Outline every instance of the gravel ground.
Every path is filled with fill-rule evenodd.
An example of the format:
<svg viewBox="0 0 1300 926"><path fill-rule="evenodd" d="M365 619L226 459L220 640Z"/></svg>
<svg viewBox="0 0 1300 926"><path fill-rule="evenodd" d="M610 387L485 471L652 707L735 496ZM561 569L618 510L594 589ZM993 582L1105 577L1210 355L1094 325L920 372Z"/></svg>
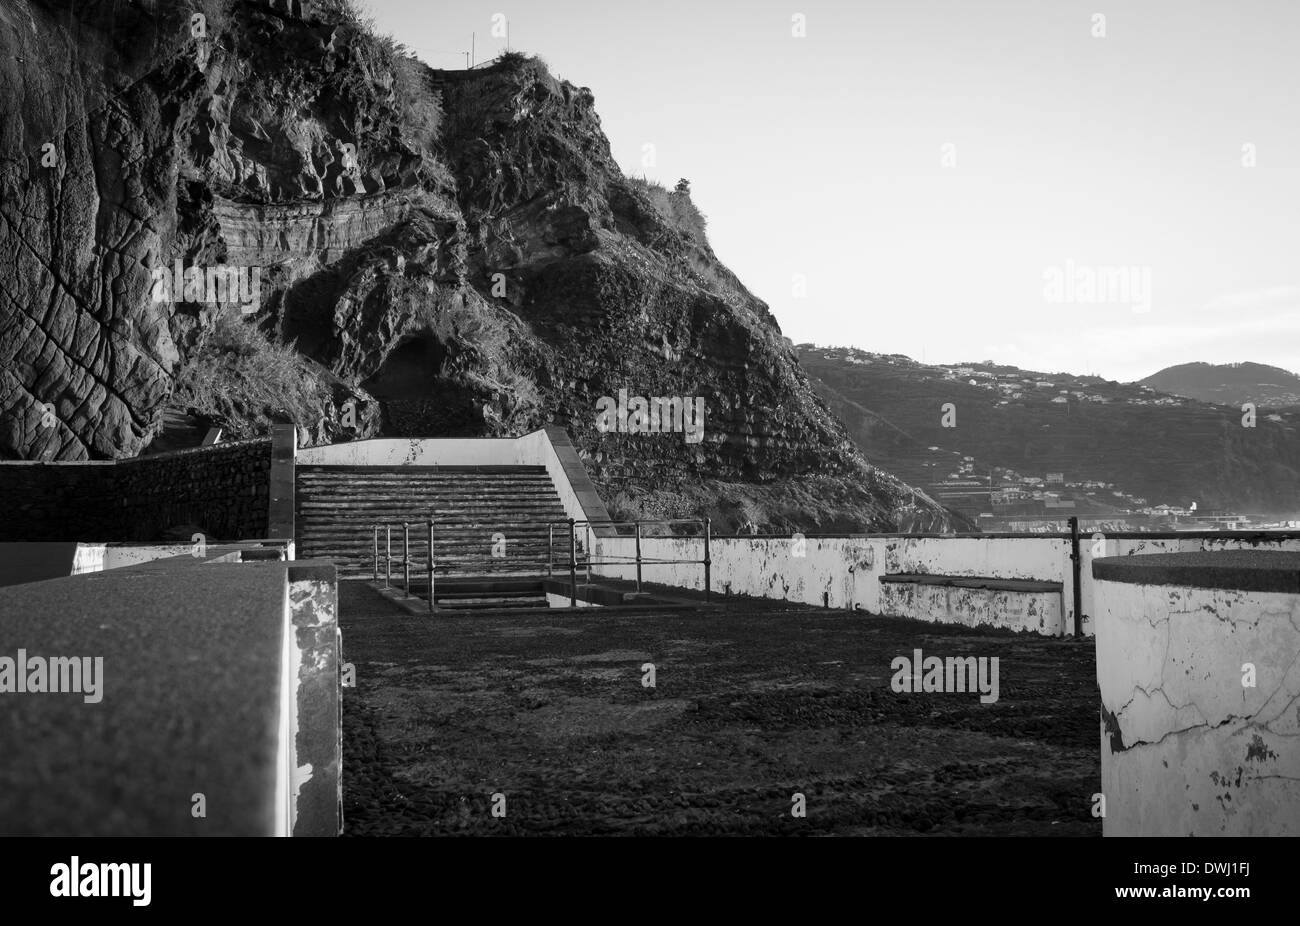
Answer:
<svg viewBox="0 0 1300 926"><path fill-rule="evenodd" d="M357 688L344 691L344 808L346 835L555 834L1100 835L1100 821L1091 817L1091 795L1099 789L1099 733L1093 644L749 602L729 611L620 615L608 610L548 614L433 618L409 616L362 583L344 582L340 590L344 658L356 666ZM1000 698L982 705L977 693L893 693L890 661L917 648L926 655L999 657ZM643 687L643 663L655 663L656 687ZM794 794L803 794L807 816L793 816ZM504 794L504 816L493 816L494 794Z"/></svg>

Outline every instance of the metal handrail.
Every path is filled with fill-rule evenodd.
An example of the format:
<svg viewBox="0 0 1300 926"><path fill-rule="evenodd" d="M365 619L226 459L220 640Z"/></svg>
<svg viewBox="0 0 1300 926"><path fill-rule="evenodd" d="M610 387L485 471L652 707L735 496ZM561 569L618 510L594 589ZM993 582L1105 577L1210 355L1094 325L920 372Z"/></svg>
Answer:
<svg viewBox="0 0 1300 926"><path fill-rule="evenodd" d="M554 558L554 524L568 524L570 535L570 588L571 603L576 601L576 589L574 551L577 524L585 524L587 557L585 561L588 585L590 581L590 569L592 565L615 565L636 562L636 592L641 593L643 580L642 567L646 564L689 564L698 563L704 567L704 586L706 602L711 602L712 559L711 554L712 527L710 518L698 519L643 519L619 521L611 519L584 520L570 519L548 522L548 575L552 574L550 565ZM647 558L643 556L641 545L643 525L686 525L697 525L702 528L703 556L701 560ZM633 559L593 559L590 554L591 546L590 529L594 526L632 527L635 541L635 552ZM702 536L698 535L674 535L683 537Z"/></svg>
<svg viewBox="0 0 1300 926"><path fill-rule="evenodd" d="M559 524L567 525L569 537L568 569L571 607L577 607L577 582L578 558L577 525L584 524L583 563L587 585L591 583L591 566L596 565L622 565L636 563L636 593L643 591L643 565L701 564L704 568L704 586L706 601L711 601L712 558L711 553L712 519L641 519L629 521L567 519L563 521L544 522L548 528L547 555L545 562L519 562L520 566L545 565L547 577L554 577L555 548L554 525ZM703 535L676 535L686 537L702 536L704 556L700 559L664 559L644 556L642 550L643 525L676 525L681 524L700 525ZM611 553L600 559L593 558L591 527L598 526L632 527L635 540L635 554L630 559ZM392 524L377 524L373 524L373 576L377 584L379 573L379 531L382 525L385 532L385 588L391 588L392 564ZM428 561L429 613L436 613L436 562L434 542L434 518L426 518ZM410 522L402 521L402 550L403 586L406 597L411 597L411 565Z"/></svg>
<svg viewBox="0 0 1300 926"><path fill-rule="evenodd" d="M373 524L373 571L374 581L378 583L379 571L379 532L382 525L386 539L385 556L385 588L391 588L392 551L391 546L392 524L381 524ZM426 519L428 556L427 563L427 575L429 590L429 614L436 613L436 562L434 542L434 522L432 518ZM411 567L410 522L403 521L401 525L403 530L402 551L403 584L405 596L411 598Z"/></svg>

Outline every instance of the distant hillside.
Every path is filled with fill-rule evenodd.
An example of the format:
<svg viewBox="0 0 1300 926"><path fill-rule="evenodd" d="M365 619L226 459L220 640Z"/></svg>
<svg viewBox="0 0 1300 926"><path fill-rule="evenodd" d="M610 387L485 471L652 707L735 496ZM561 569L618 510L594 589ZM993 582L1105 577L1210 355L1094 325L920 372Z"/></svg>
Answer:
<svg viewBox="0 0 1300 926"><path fill-rule="evenodd" d="M1300 405L1300 376L1278 367L1248 362L1218 365L1198 362L1168 367L1138 382L1157 390L1206 402L1239 406L1250 401L1260 407L1283 407Z"/></svg>
<svg viewBox="0 0 1300 926"><path fill-rule="evenodd" d="M1241 410L1165 394L1146 386L1062 373L1045 374L992 364L924 365L904 356L802 344L796 348L815 388L843 420L870 461L914 485L929 486L947 479L998 479L1000 469L1043 479L1048 473L1063 473L1066 481L1108 483L1101 495L1114 501L1114 490L1150 503L1184 507L1195 501L1200 511L1223 509L1293 518L1300 509L1300 409L1260 413L1254 428L1243 427ZM953 405L956 427L943 427L944 404Z"/></svg>

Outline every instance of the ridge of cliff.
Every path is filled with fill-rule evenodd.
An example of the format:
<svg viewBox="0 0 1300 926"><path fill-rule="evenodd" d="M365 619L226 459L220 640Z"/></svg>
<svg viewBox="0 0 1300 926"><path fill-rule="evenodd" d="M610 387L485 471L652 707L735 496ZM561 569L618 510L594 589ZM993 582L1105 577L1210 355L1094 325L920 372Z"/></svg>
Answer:
<svg viewBox="0 0 1300 926"><path fill-rule="evenodd" d="M686 183L671 191L621 172L611 155L591 90L554 77L541 60L512 52L489 66L462 71L433 71L360 21L346 1L286 4L236 0L11 0L0 15L0 458L91 459L138 455L159 434L167 407L180 405L220 419L235 436L264 432L272 420L294 420L313 443L371 436L493 436L519 434L551 422L566 428L616 517L714 516L723 530L943 530L959 522L929 498L869 464L815 391L769 310L715 257ZM603 429L597 412L619 394L702 403L702 438ZM229 271L237 299L213 299L212 268Z"/></svg>

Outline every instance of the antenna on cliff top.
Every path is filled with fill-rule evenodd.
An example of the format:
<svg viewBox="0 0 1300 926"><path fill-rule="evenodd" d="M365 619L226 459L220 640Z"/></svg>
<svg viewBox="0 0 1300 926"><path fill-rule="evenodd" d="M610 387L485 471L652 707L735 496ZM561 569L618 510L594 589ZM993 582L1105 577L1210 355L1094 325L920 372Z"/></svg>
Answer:
<svg viewBox="0 0 1300 926"><path fill-rule="evenodd" d="M471 68L476 64L476 32L472 32L471 53Z"/></svg>

